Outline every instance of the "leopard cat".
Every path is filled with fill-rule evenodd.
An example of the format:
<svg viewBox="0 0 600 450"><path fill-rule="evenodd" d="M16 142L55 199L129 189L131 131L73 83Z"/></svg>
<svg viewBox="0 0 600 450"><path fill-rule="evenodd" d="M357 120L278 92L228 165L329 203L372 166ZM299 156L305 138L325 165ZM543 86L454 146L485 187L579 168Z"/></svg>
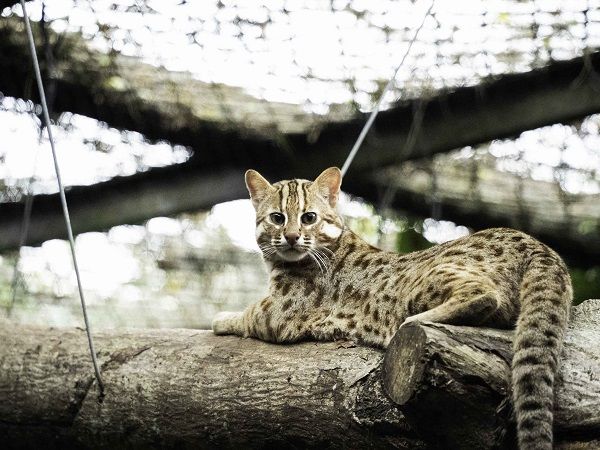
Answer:
<svg viewBox="0 0 600 450"><path fill-rule="evenodd" d="M553 444L553 388L564 333L572 300L572 287L568 270L558 254L542 243L519 231L503 228L489 229L421 251L404 254L383 251L368 244L345 226L335 209L341 185L341 171L334 167L324 171L313 181L301 179L287 180L271 184L256 171L248 169L245 179L256 213L256 239L271 273L268 296L241 312L223 312L216 316L211 327L216 335L233 334L278 343L289 343L308 339L325 340L348 339L368 345L385 348L401 325L411 321L429 321L449 324L506 328L516 327L512 368L513 407L516 415L519 449L551 449Z"/></svg>

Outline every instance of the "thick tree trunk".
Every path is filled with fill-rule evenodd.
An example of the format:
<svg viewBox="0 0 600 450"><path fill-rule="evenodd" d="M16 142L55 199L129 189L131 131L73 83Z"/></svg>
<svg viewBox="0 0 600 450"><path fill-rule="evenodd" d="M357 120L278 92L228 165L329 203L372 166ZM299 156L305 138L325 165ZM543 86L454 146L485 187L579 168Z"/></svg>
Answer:
<svg viewBox="0 0 600 450"><path fill-rule="evenodd" d="M485 448L499 439L510 409L503 402L510 392L510 363L512 359L512 332L425 323L405 325L395 336L386 354L384 364L384 383L386 391L393 400L398 403L416 432L426 436L429 444L449 448ZM586 448L599 448L600 442L600 300L588 300L576 308L566 336L560 372L556 389L555 412L555 434L564 447L577 441L593 441Z"/></svg>
<svg viewBox="0 0 600 450"><path fill-rule="evenodd" d="M3 448L62 448L76 446L95 449L136 448L424 448L407 427L402 415L383 393L380 374L383 352L375 349L332 343L307 343L290 346L271 345L257 340L215 336L209 331L183 330L164 330L98 333L96 338L106 391L101 399L93 378L83 331L18 327L6 324L0 331L0 440Z"/></svg>
<svg viewBox="0 0 600 450"><path fill-rule="evenodd" d="M386 355L379 350L340 343L304 343L296 345L274 345L250 339L214 336L211 332L190 330L104 331L96 335L106 392L101 398L94 381L83 331L23 327L5 323L0 329L0 440L5 448L60 448L75 446L86 448L255 448L259 447L358 448L489 448L496 427L504 425L495 412L508 393L511 332L505 331L424 324L408 326L400 331ZM563 448L596 448L600 434L600 299L577 307L567 338L557 397L556 418L558 440ZM384 386L400 406L400 410L384 393Z"/></svg>

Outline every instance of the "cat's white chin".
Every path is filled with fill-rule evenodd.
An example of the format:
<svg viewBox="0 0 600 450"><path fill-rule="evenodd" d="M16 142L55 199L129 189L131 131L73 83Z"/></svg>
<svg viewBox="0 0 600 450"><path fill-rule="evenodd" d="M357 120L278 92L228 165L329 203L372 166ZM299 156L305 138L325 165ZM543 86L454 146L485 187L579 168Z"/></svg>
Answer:
<svg viewBox="0 0 600 450"><path fill-rule="evenodd" d="M290 262L297 262L305 258L308 254L307 252L303 251L299 251L292 249L287 249L289 250L282 251L278 251L277 253L280 258L285 261Z"/></svg>

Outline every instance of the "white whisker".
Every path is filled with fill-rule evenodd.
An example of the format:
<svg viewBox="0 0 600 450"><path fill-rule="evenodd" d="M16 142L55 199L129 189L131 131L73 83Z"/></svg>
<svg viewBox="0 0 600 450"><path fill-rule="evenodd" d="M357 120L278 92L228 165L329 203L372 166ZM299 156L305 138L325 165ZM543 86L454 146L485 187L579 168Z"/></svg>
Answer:
<svg viewBox="0 0 600 450"><path fill-rule="evenodd" d="M320 247L318 250L322 252L326 252L329 253L330 257L331 256L335 253L333 251L326 247Z"/></svg>
<svg viewBox="0 0 600 450"><path fill-rule="evenodd" d="M312 249L308 249L308 254L315 262L319 268L322 274L323 272L324 274L324 268L323 270L322 264L318 257L310 250Z"/></svg>
<svg viewBox="0 0 600 450"><path fill-rule="evenodd" d="M277 251L272 244L268 243L258 243L258 246L262 253L264 258L267 258L271 256L277 252Z"/></svg>
<svg viewBox="0 0 600 450"><path fill-rule="evenodd" d="M313 258L317 262L322 273L326 272L328 268L328 261L326 257L320 253L317 249L311 248L312 249L308 249L308 252Z"/></svg>
<svg viewBox="0 0 600 450"><path fill-rule="evenodd" d="M330 256L334 255L332 254L334 253L330 250L326 248L316 248L314 249L322 255L329 260ZM325 250L329 251L329 255L323 251L325 251Z"/></svg>

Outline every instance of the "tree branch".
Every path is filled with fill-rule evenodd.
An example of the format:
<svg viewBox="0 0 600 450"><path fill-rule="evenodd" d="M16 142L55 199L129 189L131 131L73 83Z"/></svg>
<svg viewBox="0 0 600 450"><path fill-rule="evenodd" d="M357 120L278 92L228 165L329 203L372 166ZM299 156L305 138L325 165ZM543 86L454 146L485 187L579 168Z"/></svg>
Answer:
<svg viewBox="0 0 600 450"><path fill-rule="evenodd" d="M49 448L107 448L189 448L200 449L223 448L423 448L422 442L411 433L400 413L382 392L379 368L384 354L378 350L332 343L279 346L250 339L214 336L210 331L185 330L105 331L95 335L106 395L99 399L81 331L34 328L7 324L0 328L0 436L4 448L38 448L41 441Z"/></svg>
<svg viewBox="0 0 600 450"><path fill-rule="evenodd" d="M190 211L209 208L214 204L244 197L246 192L242 172L233 170L207 171L197 171L184 164L150 170L125 177L119 177L87 187L72 187L66 193L74 233L78 234L86 231L103 230L119 224L138 224L151 217L172 215L182 211ZM58 195L39 195L34 197L31 219L27 241L29 245L37 244L52 238L66 238L66 230ZM0 203L0 250L17 247L19 242L23 203Z"/></svg>

